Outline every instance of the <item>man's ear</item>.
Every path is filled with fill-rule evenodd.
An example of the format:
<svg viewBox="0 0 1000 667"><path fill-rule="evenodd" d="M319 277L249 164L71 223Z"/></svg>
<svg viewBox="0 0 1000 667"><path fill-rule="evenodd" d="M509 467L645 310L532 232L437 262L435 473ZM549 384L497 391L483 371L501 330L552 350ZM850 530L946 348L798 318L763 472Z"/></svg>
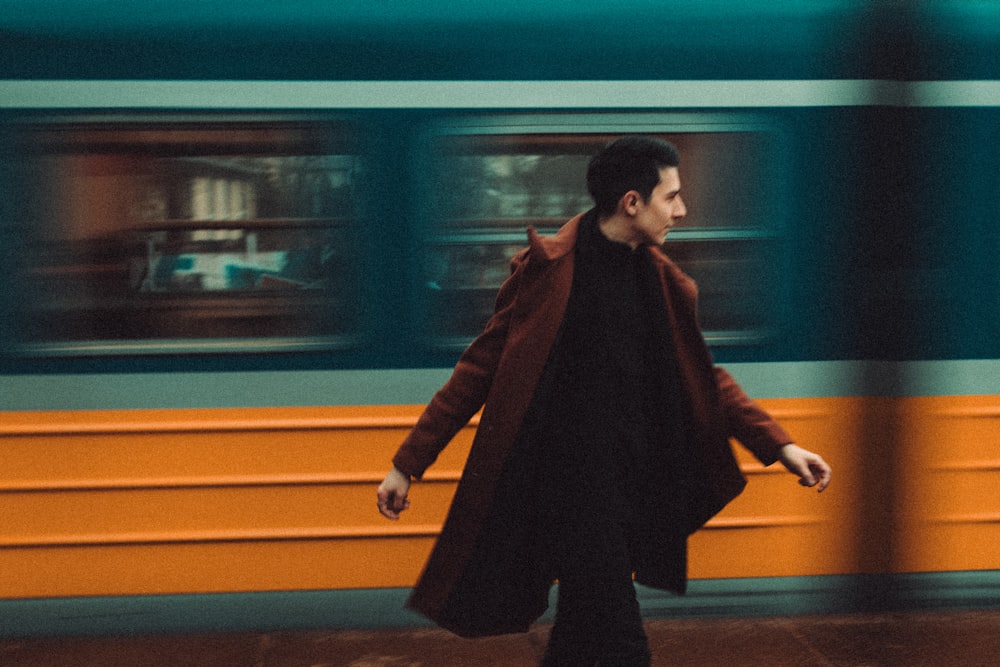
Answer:
<svg viewBox="0 0 1000 667"><path fill-rule="evenodd" d="M619 201L619 207L622 212L631 216L635 216L638 210L638 205L642 200L640 194L634 190L630 190L623 195Z"/></svg>

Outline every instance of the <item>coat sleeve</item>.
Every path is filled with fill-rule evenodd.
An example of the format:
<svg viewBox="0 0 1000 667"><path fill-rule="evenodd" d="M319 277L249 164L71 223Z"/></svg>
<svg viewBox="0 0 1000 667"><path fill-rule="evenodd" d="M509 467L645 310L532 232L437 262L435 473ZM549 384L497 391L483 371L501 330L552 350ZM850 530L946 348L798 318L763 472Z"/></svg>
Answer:
<svg viewBox="0 0 1000 667"><path fill-rule="evenodd" d="M727 423L728 434L737 440L765 465L769 465L778 460L781 447L794 441L792 437L764 410L748 396L729 373L724 368L716 366L714 370L721 403Z"/></svg>
<svg viewBox="0 0 1000 667"><path fill-rule="evenodd" d="M494 312L483 331L462 354L450 378L434 396L422 414L414 428L398 449L393 459L393 465L403 472L420 478L445 447L483 405L491 388L495 372L505 345L511 315L521 277L527 262L527 251L522 251L511 262L511 274L500 288L495 304Z"/></svg>

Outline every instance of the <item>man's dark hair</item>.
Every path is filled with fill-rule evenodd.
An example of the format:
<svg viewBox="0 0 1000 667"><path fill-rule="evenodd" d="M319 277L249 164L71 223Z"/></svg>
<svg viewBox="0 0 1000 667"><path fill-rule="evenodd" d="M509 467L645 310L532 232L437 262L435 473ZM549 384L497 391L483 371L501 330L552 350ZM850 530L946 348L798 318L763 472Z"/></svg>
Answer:
<svg viewBox="0 0 1000 667"><path fill-rule="evenodd" d="M660 180L660 170L666 167L679 167L680 159L677 149L669 142L649 136L625 136L612 142L590 160L587 173L587 188L594 200L598 215L604 217L613 214L621 197L630 190L635 190L646 202Z"/></svg>

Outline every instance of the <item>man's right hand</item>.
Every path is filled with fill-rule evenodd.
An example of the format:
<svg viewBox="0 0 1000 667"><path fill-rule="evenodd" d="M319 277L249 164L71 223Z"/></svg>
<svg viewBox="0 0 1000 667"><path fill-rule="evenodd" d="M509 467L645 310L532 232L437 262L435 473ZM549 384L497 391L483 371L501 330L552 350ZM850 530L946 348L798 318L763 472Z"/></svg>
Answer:
<svg viewBox="0 0 1000 667"><path fill-rule="evenodd" d="M378 509L382 515L391 520L398 520L401 512L409 507L409 501L407 496L411 483L409 475L393 467L378 489Z"/></svg>

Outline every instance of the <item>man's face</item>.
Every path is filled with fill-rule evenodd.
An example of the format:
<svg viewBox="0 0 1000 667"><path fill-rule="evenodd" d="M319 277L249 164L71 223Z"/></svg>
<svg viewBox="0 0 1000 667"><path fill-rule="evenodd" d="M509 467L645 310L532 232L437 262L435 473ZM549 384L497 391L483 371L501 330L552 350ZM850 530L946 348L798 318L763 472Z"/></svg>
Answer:
<svg viewBox="0 0 1000 667"><path fill-rule="evenodd" d="M665 167L660 170L660 180L647 201L638 198L634 207L635 215L631 218L633 237L639 243L648 243L662 246L670 229L687 214L686 207L680 195L681 184L678 169L674 167Z"/></svg>

